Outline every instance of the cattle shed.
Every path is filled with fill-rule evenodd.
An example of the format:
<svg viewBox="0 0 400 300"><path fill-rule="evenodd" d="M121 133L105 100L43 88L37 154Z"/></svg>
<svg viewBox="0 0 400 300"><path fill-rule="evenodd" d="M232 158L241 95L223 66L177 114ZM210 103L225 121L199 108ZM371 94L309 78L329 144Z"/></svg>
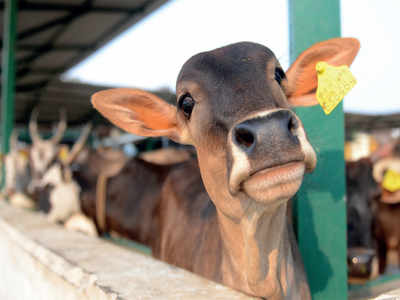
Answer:
<svg viewBox="0 0 400 300"><path fill-rule="evenodd" d="M89 121L105 122L92 108L88 100L91 94L107 87L60 81L60 75L70 68L83 60L128 28L145 18L169 0L56 0L5 0L0 2L1 13L0 22L2 29L1 136L2 154L9 152L9 138L14 127L22 128L28 123L31 112L36 106L40 111L39 122L47 126L58 120L58 111L61 106L66 107L69 125L80 126ZM0 242L6 246L0 249L0 259L5 266L0 272L0 277L12 290L17 300L19 290L13 279L19 280L27 290L35 291L42 296L49 292L49 298L88 299L132 299L136 297L167 299L185 298L202 299L247 299L248 297L179 269L156 261L136 251L129 252L106 241L88 238L76 233L64 232L57 226L30 212L18 210L0 202ZM368 117L350 114L345 117L341 103L328 119L319 108L300 108L296 111L303 121L311 142L318 152L318 165L313 174L307 177L294 202L294 223L299 246L303 259L313 299L319 300L342 299L364 299L377 296L385 291L398 287L398 276L385 277L363 286L349 286L347 282L346 247L345 163L344 156L345 126L369 131L375 121L384 126L400 127L398 115L379 117L374 116ZM294 61L300 53L316 42L341 36L340 17L340 0L323 1L303 0L288 0L289 14L290 60ZM399 291L387 295L388 299L397 299ZM168 91L157 91L164 96L173 97ZM5 291L0 289L0 296Z"/></svg>

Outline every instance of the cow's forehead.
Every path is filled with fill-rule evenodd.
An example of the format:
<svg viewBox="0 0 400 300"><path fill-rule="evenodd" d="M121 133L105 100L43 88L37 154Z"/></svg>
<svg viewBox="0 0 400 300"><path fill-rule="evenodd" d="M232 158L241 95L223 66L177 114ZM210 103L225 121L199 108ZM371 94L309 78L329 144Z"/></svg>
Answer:
<svg viewBox="0 0 400 300"><path fill-rule="evenodd" d="M207 52L200 53L194 56L185 63L178 77L177 88L177 98L189 92L196 101L199 94L203 95L214 117L222 118L226 121L237 119L254 112L288 106L285 101L284 94L274 80L274 69L280 66L272 51L266 47L259 44L248 42L241 42Z"/></svg>
<svg viewBox="0 0 400 300"><path fill-rule="evenodd" d="M265 74L269 64L279 65L272 51L268 48L260 44L247 42L233 44L207 52L200 53L192 57L184 64L178 77L177 86L183 81L198 81L202 82L207 81L207 86L211 81L215 84L221 84L222 79L225 86L230 83L238 83L241 81L255 80L259 78L265 79Z"/></svg>

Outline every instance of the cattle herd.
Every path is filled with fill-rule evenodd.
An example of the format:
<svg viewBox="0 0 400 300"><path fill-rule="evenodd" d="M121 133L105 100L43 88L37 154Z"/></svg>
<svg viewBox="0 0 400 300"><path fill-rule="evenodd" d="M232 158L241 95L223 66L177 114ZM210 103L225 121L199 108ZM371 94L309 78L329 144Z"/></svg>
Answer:
<svg viewBox="0 0 400 300"><path fill-rule="evenodd" d="M155 257L251 295L271 299L311 299L309 289L292 227L290 199L300 187L304 174L315 169L317 158L300 120L291 107L315 105L316 74L314 65L320 60L336 65L351 64L359 49L358 41L351 38L338 38L316 44L302 53L285 74L271 50L258 44L242 42L193 56L183 66L177 81L177 106L172 106L151 93L133 89L115 89L98 92L92 98L92 104L99 112L117 126L131 133L142 136L165 136L179 143L195 146L189 150L167 148L128 158L121 150L106 148L89 148L85 144L92 127L87 124L71 149L60 143L66 128L66 116L62 110L56 132L49 140L41 139L37 124L37 110L32 113L29 128L32 144L19 149L16 133L10 139L11 151L3 158L6 169L6 183L2 193L12 204L43 211L51 222L63 223L67 228L95 235L107 232L131 239L150 247ZM388 251L400 251L400 192L388 192L380 185L385 172L390 169L400 169L399 147L394 147L389 156L347 163L348 254L349 273L351 278L369 278L386 270Z"/></svg>

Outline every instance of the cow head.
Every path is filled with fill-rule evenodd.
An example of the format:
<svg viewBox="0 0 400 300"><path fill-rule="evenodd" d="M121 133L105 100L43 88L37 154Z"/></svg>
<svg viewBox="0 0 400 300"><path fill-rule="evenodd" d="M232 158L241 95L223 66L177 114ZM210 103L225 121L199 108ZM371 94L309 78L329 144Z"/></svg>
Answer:
<svg viewBox="0 0 400 300"><path fill-rule="evenodd" d="M58 153L58 146L63 136L66 129L66 112L63 110L61 110L60 115L60 120L58 124L56 132L51 139L46 140L42 139L38 132L37 119L38 114L38 110L36 108L32 113L31 118L29 124L29 130L32 141L32 145L30 153L33 174L42 174L46 169L51 161L55 158Z"/></svg>
<svg viewBox="0 0 400 300"><path fill-rule="evenodd" d="M200 169L205 186L217 208L225 214L235 218L241 218L250 204L255 201L262 204L278 204L294 195L300 186L304 173L314 169L316 162L316 156L307 138L301 122L292 109L295 106L316 105L315 92L317 81L315 66L318 61L325 61L334 65L351 64L359 48L359 43L356 39L344 38L331 40L317 44L305 51L285 73L271 50L261 45L248 42L234 44L208 52L201 53L192 57L184 64L178 77L176 90L177 96L176 107L168 104L151 93L132 89L115 89L98 92L91 98L95 108L116 125L134 134L145 136L166 136L181 143L194 145L197 151Z"/></svg>

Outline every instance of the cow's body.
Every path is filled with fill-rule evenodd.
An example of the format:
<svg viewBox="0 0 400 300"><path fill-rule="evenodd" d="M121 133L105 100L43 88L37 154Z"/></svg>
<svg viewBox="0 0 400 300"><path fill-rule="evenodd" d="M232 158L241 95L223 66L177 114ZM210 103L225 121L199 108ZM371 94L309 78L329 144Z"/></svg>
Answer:
<svg viewBox="0 0 400 300"><path fill-rule="evenodd" d="M158 204L161 192L162 185L172 165L161 165L153 164L137 158L131 158L125 164L121 170L114 176L109 178L106 183L105 223L107 227L102 230L109 231L113 231L121 235L132 239L144 244L149 245L152 238L152 234L155 224L153 220L153 215L155 208ZM74 173L74 177L77 181L82 189L81 196L81 204L83 212L88 216L95 220L97 219L96 202L96 191L98 183L98 178L101 171L98 165L105 164L103 155L96 151L91 151L86 162L80 166L79 171Z"/></svg>

